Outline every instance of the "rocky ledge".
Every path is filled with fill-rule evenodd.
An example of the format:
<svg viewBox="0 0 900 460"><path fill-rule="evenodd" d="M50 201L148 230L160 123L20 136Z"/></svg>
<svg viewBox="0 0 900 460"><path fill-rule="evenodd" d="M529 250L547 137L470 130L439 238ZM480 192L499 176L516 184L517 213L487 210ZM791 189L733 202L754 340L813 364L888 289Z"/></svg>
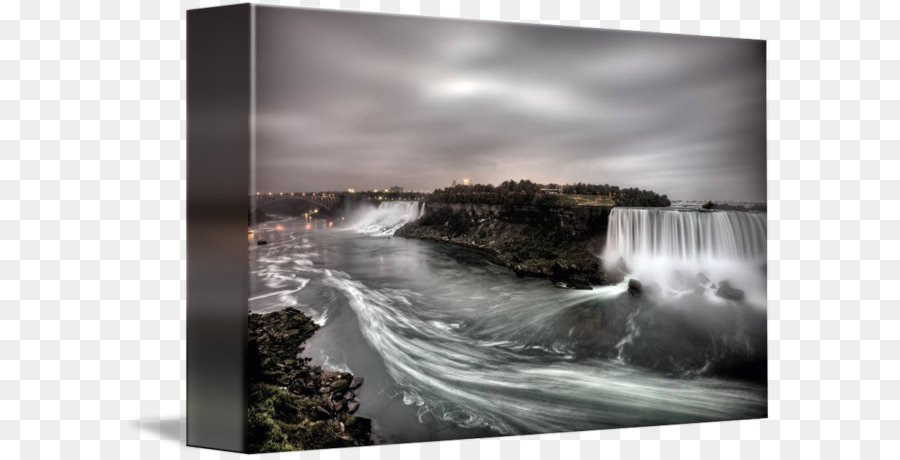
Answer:
<svg viewBox="0 0 900 460"><path fill-rule="evenodd" d="M428 214L420 220L409 223L397 230L394 236L444 242L487 252L496 262L509 268L519 276L537 277L550 279L562 287L578 289L591 289L591 285L606 284L607 280L593 251L599 245L598 241L559 225L555 222L551 225L537 221L518 221L491 214L484 215L440 209Z"/></svg>
<svg viewBox="0 0 900 460"><path fill-rule="evenodd" d="M363 380L343 372L331 372L309 364L310 359L300 356L304 343L320 327L298 310L290 308L281 311L265 314L249 314L248 369L250 387L248 416L249 448L250 452L271 452L371 445L371 420L353 415L360 405L356 398Z"/></svg>

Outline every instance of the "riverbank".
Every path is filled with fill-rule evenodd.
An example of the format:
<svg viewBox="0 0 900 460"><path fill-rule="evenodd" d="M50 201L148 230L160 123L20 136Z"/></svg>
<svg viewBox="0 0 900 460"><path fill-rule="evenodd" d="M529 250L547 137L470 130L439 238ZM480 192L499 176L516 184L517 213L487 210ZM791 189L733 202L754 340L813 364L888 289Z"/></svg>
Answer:
<svg viewBox="0 0 900 460"><path fill-rule="evenodd" d="M248 318L248 359L249 391L248 412L249 450L256 453L371 445L371 420L353 415L360 405L356 398L363 381L346 372L331 372L309 364L309 358L300 357L304 344L320 327L298 309L290 308L266 314L250 314Z"/></svg>
<svg viewBox="0 0 900 460"><path fill-rule="evenodd" d="M570 288L590 289L592 285L607 284L607 278L596 255L602 249L610 207L514 208L491 206L428 203L424 217L405 225L395 232L395 236L445 242L486 252L498 262L521 276L545 278Z"/></svg>

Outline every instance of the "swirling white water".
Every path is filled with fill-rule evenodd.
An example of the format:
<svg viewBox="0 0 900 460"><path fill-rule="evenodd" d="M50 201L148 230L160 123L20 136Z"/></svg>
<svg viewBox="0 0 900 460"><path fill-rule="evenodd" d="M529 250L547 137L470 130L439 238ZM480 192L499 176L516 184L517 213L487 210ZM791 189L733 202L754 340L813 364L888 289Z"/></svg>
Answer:
<svg viewBox="0 0 900 460"><path fill-rule="evenodd" d="M660 309L625 294L624 284L587 291L562 290L543 280L517 278L506 269L490 264L480 253L436 243L398 238L373 238L384 230L363 234L288 222L280 224L281 231L262 225L256 235L269 240L268 246L251 246L251 309L259 312L295 305L325 326L310 340L304 353L318 364L349 371L366 379L362 389L359 415L372 418L386 442L422 441L521 433L533 433L761 417L766 413L765 386L751 381L718 377L702 372L705 363L718 357L709 351L760 345L745 330L758 329L758 323L748 321L747 312L698 299L681 298ZM722 336L700 352L679 348L679 337L691 334ZM414 214L410 204L401 213L392 202L384 215L367 221L391 228L391 219ZM663 356L679 365L667 370L654 370L655 364L642 358ZM640 325L643 334L626 344L627 322ZM677 329L684 319L697 317L697 331ZM723 318L744 328L717 331ZM664 344L666 350L655 351L656 343ZM654 323L665 323L658 330L649 326Z"/></svg>

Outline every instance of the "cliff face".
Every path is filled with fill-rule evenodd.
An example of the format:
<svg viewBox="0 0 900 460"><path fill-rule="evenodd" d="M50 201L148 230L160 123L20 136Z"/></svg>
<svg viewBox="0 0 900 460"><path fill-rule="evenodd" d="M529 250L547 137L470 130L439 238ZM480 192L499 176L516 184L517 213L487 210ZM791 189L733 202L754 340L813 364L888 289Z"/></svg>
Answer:
<svg viewBox="0 0 900 460"><path fill-rule="evenodd" d="M486 251L499 262L511 269L518 275L547 278L574 288L588 288L592 284L606 284L606 279L596 255L602 247L611 207L560 207L544 208L522 207L513 208L489 205L427 203L424 217L396 231L395 236L441 241Z"/></svg>

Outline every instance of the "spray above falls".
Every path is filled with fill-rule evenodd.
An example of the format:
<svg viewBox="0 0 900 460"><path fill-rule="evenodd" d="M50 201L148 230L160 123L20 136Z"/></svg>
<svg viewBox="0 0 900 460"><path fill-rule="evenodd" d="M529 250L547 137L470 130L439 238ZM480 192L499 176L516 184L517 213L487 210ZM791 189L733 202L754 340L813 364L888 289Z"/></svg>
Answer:
<svg viewBox="0 0 900 460"><path fill-rule="evenodd" d="M425 203L417 201L386 201L380 203L378 207L361 215L353 228L360 233L368 234L374 236L391 236L402 226L421 217L425 211Z"/></svg>

